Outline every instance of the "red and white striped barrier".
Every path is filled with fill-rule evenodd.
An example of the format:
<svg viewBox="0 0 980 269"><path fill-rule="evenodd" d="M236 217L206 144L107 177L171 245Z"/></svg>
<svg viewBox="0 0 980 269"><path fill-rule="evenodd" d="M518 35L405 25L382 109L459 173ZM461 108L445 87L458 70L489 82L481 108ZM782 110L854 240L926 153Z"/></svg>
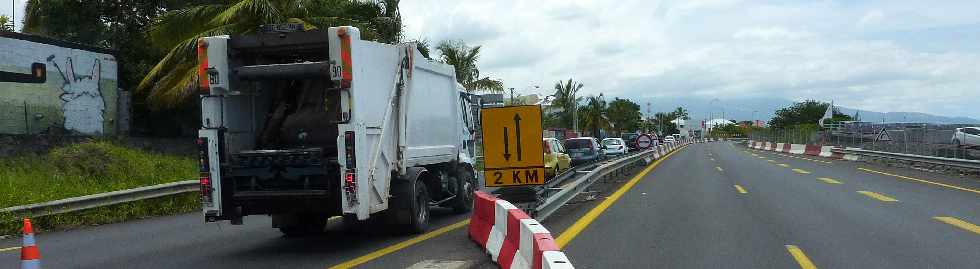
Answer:
<svg viewBox="0 0 980 269"><path fill-rule="evenodd" d="M499 199L489 194L477 191L474 198L474 209L469 226L469 237L482 247L502 269L567 269L574 268L564 253L559 250L550 233L545 227L530 217L524 212L505 200Z"/></svg>
<svg viewBox="0 0 980 269"><path fill-rule="evenodd" d="M794 154L817 156L835 159L841 159L855 161L859 160L859 156L857 155L833 152L834 146L826 146L803 144L778 143L755 141L749 141L749 147L755 149Z"/></svg>

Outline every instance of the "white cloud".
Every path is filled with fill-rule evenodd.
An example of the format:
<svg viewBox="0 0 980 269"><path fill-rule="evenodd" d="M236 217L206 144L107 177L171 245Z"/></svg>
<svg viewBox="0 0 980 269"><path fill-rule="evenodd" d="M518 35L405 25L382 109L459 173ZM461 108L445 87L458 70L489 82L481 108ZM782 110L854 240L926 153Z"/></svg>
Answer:
<svg viewBox="0 0 980 269"><path fill-rule="evenodd" d="M980 8L980 3L968 1L926 5L920 2L898 0L885 3L791 2L727 1L662 1L628 0L612 3L605 1L430 1L402 1L402 10L409 36L423 35L435 42L445 38L461 38L473 45L482 45L481 74L504 80L508 87L527 89L533 84L550 91L554 82L572 77L586 84L583 93L633 98L644 97L718 96L724 98L751 96L830 100L844 106L877 111L911 111L980 118L974 99L962 97L980 95L980 52L972 49L941 48L925 51L916 49L922 44L963 42L966 36L953 34L937 35L948 40L917 40L913 38L889 38L895 36L904 37L913 31L931 33L980 25L980 19L972 13ZM855 27L854 18L862 18L860 23L877 27Z"/></svg>
<svg viewBox="0 0 980 269"><path fill-rule="evenodd" d="M865 26L877 24L881 22L884 19L885 15L881 10L876 9L868 12L859 20L858 25L861 26Z"/></svg>

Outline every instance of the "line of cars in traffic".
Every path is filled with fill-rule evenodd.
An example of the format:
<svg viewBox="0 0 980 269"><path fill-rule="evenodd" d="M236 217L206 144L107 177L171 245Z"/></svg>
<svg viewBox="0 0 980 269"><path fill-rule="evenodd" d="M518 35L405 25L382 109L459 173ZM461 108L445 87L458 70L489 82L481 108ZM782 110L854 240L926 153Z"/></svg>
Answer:
<svg viewBox="0 0 980 269"><path fill-rule="evenodd" d="M600 140L593 137L576 137L561 141L556 138L543 138L544 160L546 177L550 178L576 165L600 161L612 156L617 156L627 154L630 150L630 145L622 138L607 138Z"/></svg>

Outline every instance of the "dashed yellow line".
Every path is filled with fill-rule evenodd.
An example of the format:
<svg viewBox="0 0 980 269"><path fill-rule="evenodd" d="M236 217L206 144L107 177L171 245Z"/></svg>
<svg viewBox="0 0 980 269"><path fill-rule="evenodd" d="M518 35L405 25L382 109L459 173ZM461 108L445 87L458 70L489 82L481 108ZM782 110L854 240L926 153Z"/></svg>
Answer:
<svg viewBox="0 0 980 269"><path fill-rule="evenodd" d="M951 217L933 217L933 219L952 225L965 230L970 231L977 234L980 234L980 226L955 218Z"/></svg>
<svg viewBox="0 0 980 269"><path fill-rule="evenodd" d="M776 164L782 167L789 167L789 165L787 164Z"/></svg>
<svg viewBox="0 0 980 269"><path fill-rule="evenodd" d="M898 200L894 198L877 193L869 191L856 191L859 193L875 199L879 200L883 202L898 202Z"/></svg>
<svg viewBox="0 0 980 269"><path fill-rule="evenodd" d="M743 194L747 194L747 191L741 186L736 184L735 186L734 184L734 186L739 193Z"/></svg>
<svg viewBox="0 0 980 269"><path fill-rule="evenodd" d="M0 252L3 252L17 250L21 249L21 247L17 246L19 247L12 247L4 248L0 248Z"/></svg>
<svg viewBox="0 0 980 269"><path fill-rule="evenodd" d="M797 169L792 169L792 171L793 171L800 174L810 174L811 172L801 169L795 168Z"/></svg>
<svg viewBox="0 0 980 269"><path fill-rule="evenodd" d="M980 190L977 190L966 188L935 182L904 176L878 171L861 167L857 168L863 171L885 175L896 177L898 178L910 180L922 183L930 184L944 187L963 191L972 192L980 195Z"/></svg>
<svg viewBox="0 0 980 269"><path fill-rule="evenodd" d="M814 264L797 245L785 245L788 251L797 262L802 269L815 269L817 268Z"/></svg>
<svg viewBox="0 0 980 269"><path fill-rule="evenodd" d="M817 179L820 180L826 183L831 184L841 184L843 183L839 181L831 178L821 177Z"/></svg>
<svg viewBox="0 0 980 269"><path fill-rule="evenodd" d="M767 159L768 162L775 163L776 161L771 159Z"/></svg>

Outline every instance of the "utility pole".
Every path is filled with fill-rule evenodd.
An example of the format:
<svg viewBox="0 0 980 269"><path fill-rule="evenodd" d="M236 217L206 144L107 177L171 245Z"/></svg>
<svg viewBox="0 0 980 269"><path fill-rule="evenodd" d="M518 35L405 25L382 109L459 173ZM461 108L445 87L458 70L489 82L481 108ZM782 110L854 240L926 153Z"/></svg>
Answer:
<svg viewBox="0 0 980 269"><path fill-rule="evenodd" d="M15 32L16 32L16 0L11 0L12 7L11 12L12 12L11 17L11 23L12 31Z"/></svg>
<svg viewBox="0 0 980 269"><path fill-rule="evenodd" d="M510 105L514 106L514 88L512 87L513 88L509 88L510 92L510 98L511 102Z"/></svg>
<svg viewBox="0 0 980 269"><path fill-rule="evenodd" d="M571 99L572 104L571 109L572 109L573 125L573 132L577 135L578 135L577 120L577 96L576 98L577 91L570 91L572 92ZM573 90L575 85L572 85Z"/></svg>

